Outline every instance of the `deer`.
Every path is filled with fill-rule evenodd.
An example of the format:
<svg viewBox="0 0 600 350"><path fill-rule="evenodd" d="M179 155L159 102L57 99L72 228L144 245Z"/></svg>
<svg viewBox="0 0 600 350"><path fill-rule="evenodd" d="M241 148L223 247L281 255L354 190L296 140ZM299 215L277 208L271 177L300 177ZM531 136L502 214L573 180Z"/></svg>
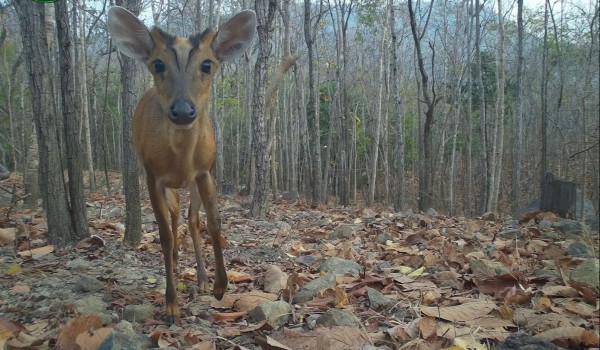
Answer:
<svg viewBox="0 0 600 350"><path fill-rule="evenodd" d="M206 229L211 238L214 255L214 280L212 294L216 299L221 300L226 291L228 284L222 249L225 242L221 235L221 219L218 210L216 181L212 173L216 157L216 151L214 130L208 112L208 107L211 96L211 83L219 67L223 62L232 60L244 53L252 41L256 30L256 15L254 11L246 10L239 12L222 25L216 33L211 29L186 37L178 37L170 34L157 27L149 29L133 14L123 7L113 6L108 11L107 28L114 44L121 53L133 59L143 62L153 76L153 86L141 97L134 112L132 124L132 138L137 157L145 173L149 197L158 227L166 274L166 318L171 325L180 315L175 280L179 247L178 231L180 206L179 189L190 188L190 203L188 211L188 226L194 249L199 293L210 294L210 287L201 249L199 211L203 205L206 213Z"/></svg>

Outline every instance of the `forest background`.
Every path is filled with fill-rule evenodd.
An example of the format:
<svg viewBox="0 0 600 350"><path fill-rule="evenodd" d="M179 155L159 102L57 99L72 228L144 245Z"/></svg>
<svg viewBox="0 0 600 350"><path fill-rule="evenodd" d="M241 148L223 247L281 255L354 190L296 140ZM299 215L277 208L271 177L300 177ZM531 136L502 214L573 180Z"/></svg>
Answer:
<svg viewBox="0 0 600 350"><path fill-rule="evenodd" d="M253 195L252 216L265 217L269 201L284 192L302 194L311 205L392 205L396 210L433 208L451 215L476 216L488 211L517 215L539 196L545 173L552 172L557 179L574 182L596 204L599 198L599 0L515 1L385 1L323 0L319 1L131 0L116 2L139 15L147 26L156 25L176 35L189 35L220 24L240 9L255 9L259 18L258 38L244 57L221 67L212 89L211 115L217 137L218 156L215 173L221 193ZM129 209L139 205L140 185L130 142L130 121L133 105L153 82L142 63L133 63L114 50L106 30L106 12L112 1L71 0L42 5L28 0L0 0L0 163L8 170L23 174L26 190L25 201L36 206L40 197L45 200L51 242L62 243L87 234L85 219L72 216L60 230L60 214L81 204L79 197L107 187L109 171L123 172L124 191L128 204L128 229L138 227ZM264 79L256 79L261 64L267 67Z"/></svg>

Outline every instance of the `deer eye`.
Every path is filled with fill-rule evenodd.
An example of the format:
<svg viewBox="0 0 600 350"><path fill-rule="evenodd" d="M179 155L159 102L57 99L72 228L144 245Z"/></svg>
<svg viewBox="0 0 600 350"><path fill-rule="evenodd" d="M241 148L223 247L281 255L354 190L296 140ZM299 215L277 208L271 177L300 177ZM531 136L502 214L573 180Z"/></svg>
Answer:
<svg viewBox="0 0 600 350"><path fill-rule="evenodd" d="M212 65L212 63L211 61L207 59L208 60L203 61L201 65L201 71L204 73L210 73Z"/></svg>
<svg viewBox="0 0 600 350"><path fill-rule="evenodd" d="M161 73L165 72L166 67L163 61L156 59L153 63L154 69L156 73Z"/></svg>

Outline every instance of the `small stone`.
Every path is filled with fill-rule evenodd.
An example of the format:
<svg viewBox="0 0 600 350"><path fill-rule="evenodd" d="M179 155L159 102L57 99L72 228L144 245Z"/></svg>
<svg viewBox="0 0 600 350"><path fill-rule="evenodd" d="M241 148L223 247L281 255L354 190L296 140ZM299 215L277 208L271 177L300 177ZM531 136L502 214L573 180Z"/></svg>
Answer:
<svg viewBox="0 0 600 350"><path fill-rule="evenodd" d="M332 220L328 218L321 218L317 223L317 225L321 227L330 225L331 223L332 225Z"/></svg>
<svg viewBox="0 0 600 350"><path fill-rule="evenodd" d="M496 214L493 212L486 212L482 215L482 219L486 221L495 221L496 219Z"/></svg>
<svg viewBox="0 0 600 350"><path fill-rule="evenodd" d="M327 311L323 314L317 319L316 324L331 328L337 326L344 326L348 327L361 328L362 326L361 322L354 314L342 309L333 308Z"/></svg>
<svg viewBox="0 0 600 350"><path fill-rule="evenodd" d="M485 276L490 276L491 273L495 273L497 275L503 275L509 273L508 269L501 263L496 261L492 261L484 259L480 259L476 260L472 260L469 264L471 271L475 274L480 273Z"/></svg>
<svg viewBox="0 0 600 350"><path fill-rule="evenodd" d="M335 257L332 257L327 259L323 262L319 268L319 272L325 272L333 274L341 275L346 274L355 275L359 275L362 271L362 267L357 263L353 261Z"/></svg>
<svg viewBox="0 0 600 350"><path fill-rule="evenodd" d="M569 255L575 257L590 258L594 258L594 251L592 247L590 245L583 241L575 241L569 245L567 249Z"/></svg>
<svg viewBox="0 0 600 350"><path fill-rule="evenodd" d="M600 288L599 276L600 268L600 264L598 259L588 259L583 262L573 269L570 274L570 279L572 283L582 284L589 287L597 294Z"/></svg>
<svg viewBox="0 0 600 350"><path fill-rule="evenodd" d="M498 350L561 350L561 348L548 341L538 339L530 335L524 334L513 334L503 341L498 344L495 349Z"/></svg>
<svg viewBox="0 0 600 350"><path fill-rule="evenodd" d="M547 230L551 229L553 223L545 219L543 219L539 222L538 227L541 230Z"/></svg>
<svg viewBox="0 0 600 350"><path fill-rule="evenodd" d="M286 222L282 221L278 221L275 225L276 225L278 229L284 233L287 233L291 231L292 229L291 225Z"/></svg>
<svg viewBox="0 0 600 350"><path fill-rule="evenodd" d="M315 328L317 319L322 315L318 314L310 314L306 319L306 324L310 330Z"/></svg>
<svg viewBox="0 0 600 350"><path fill-rule="evenodd" d="M306 284L295 294L294 294L292 302L295 304L299 304L304 303L313 299L321 291L328 288L334 287L336 282L334 274L329 273L310 282Z"/></svg>
<svg viewBox="0 0 600 350"><path fill-rule="evenodd" d="M377 236L376 241L377 243L382 245L386 245L387 241L394 241L394 237L387 232L384 231Z"/></svg>
<svg viewBox="0 0 600 350"><path fill-rule="evenodd" d="M146 349L154 347L151 340L145 335L135 332L129 322L125 321L121 321L113 328L115 329L103 342L97 350L109 350L132 349Z"/></svg>
<svg viewBox="0 0 600 350"><path fill-rule="evenodd" d="M506 239L519 239L523 237L523 234L520 229L512 229L504 231L503 231L499 233L498 234L499 237Z"/></svg>
<svg viewBox="0 0 600 350"><path fill-rule="evenodd" d="M429 216L431 218L436 218L438 215L437 211L433 208L429 208L426 212L427 216Z"/></svg>
<svg viewBox="0 0 600 350"><path fill-rule="evenodd" d="M75 301L75 305L80 314L84 315L95 314L99 314L104 313L107 307L107 304L99 298L94 296L87 296Z"/></svg>
<svg viewBox="0 0 600 350"><path fill-rule="evenodd" d="M561 219L553 224L552 227L556 229L565 234L580 234L582 233L584 229L584 225L580 222L578 221L565 219Z"/></svg>
<svg viewBox="0 0 600 350"><path fill-rule="evenodd" d="M292 308L290 304L284 301L272 301L274 302L269 302L259 305L253 309L249 312L249 316L252 322L256 322L267 321L273 328L277 328L284 325L288 322L292 312Z"/></svg>
<svg viewBox="0 0 600 350"><path fill-rule="evenodd" d="M342 225L337 227L329 234L328 239L330 240L343 239L347 239L347 240L351 239L354 232L354 228L348 225Z"/></svg>
<svg viewBox="0 0 600 350"><path fill-rule="evenodd" d="M367 290L367 295L369 302L369 308L375 311L382 311L389 307L394 301L386 297L384 294L377 290L369 287Z"/></svg>
<svg viewBox="0 0 600 350"><path fill-rule="evenodd" d="M126 305L123 312L123 319L130 322L136 322L141 323L148 319L152 318L154 314L154 310L152 306L147 304L141 305Z"/></svg>
<svg viewBox="0 0 600 350"><path fill-rule="evenodd" d="M88 270L91 268L91 262L80 258L76 258L76 259L70 261L66 263L66 267L71 269L75 271L80 271L80 272Z"/></svg>
<svg viewBox="0 0 600 350"><path fill-rule="evenodd" d="M95 278L88 276L84 276L77 280L76 284L82 292L92 292L99 291L104 289L104 284Z"/></svg>

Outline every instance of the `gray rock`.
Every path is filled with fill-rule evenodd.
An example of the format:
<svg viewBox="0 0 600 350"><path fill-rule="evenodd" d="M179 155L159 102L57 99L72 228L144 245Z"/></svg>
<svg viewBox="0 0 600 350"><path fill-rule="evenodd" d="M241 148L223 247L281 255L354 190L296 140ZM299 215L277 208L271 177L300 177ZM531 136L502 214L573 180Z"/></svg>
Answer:
<svg viewBox="0 0 600 350"><path fill-rule="evenodd" d="M136 322L140 323L152 318L154 314L154 310L152 306L148 304L144 304L140 305L126 305L123 312L123 319L130 322Z"/></svg>
<svg viewBox="0 0 600 350"><path fill-rule="evenodd" d="M469 265L471 270L475 275L479 271L485 275L489 275L489 272L494 272L498 275L503 275L509 272L507 268L501 263L496 261L492 261L484 259L477 260L472 260Z"/></svg>
<svg viewBox="0 0 600 350"><path fill-rule="evenodd" d="M369 302L369 308L375 311L382 311L386 309L395 303L394 301L386 297L384 294L377 290L372 288L367 288L367 295Z"/></svg>
<svg viewBox="0 0 600 350"><path fill-rule="evenodd" d="M329 234L328 238L329 240L344 239L351 239L354 232L354 230L352 226L346 225L342 225L337 227Z"/></svg>
<svg viewBox="0 0 600 350"><path fill-rule="evenodd" d="M547 230L551 228L553 223L547 220L543 219L539 222L538 227L541 230Z"/></svg>
<svg viewBox="0 0 600 350"><path fill-rule="evenodd" d="M583 262L573 269L570 274L570 279L572 283L576 283L585 285L589 287L598 294L600 287L599 276L600 268L600 264L598 259L588 259Z"/></svg>
<svg viewBox="0 0 600 350"><path fill-rule="evenodd" d="M362 267L357 263L353 261L335 257L332 257L327 259L323 262L319 268L319 272L326 272L332 274L342 275L344 274L359 275L362 271Z"/></svg>
<svg viewBox="0 0 600 350"><path fill-rule="evenodd" d="M331 327L340 326L359 328L362 326L361 321L352 313L348 311L341 309L333 308L335 309L330 309L323 314L317 319L316 324L331 328Z"/></svg>
<svg viewBox="0 0 600 350"><path fill-rule="evenodd" d="M277 328L284 325L288 322L292 312L292 308L290 304L284 301L274 301L262 304L256 307L249 312L249 316L252 322L256 322L267 321L273 328Z"/></svg>
<svg viewBox="0 0 600 350"><path fill-rule="evenodd" d="M530 335L524 334L513 334L503 341L499 343L495 349L498 350L563 350L559 347L550 342L538 339Z"/></svg>
<svg viewBox="0 0 600 350"><path fill-rule="evenodd" d="M599 228L599 218L596 212L593 201L586 197L584 200L584 212L585 222L588 227L592 230L597 231ZM575 202L576 208L574 212L573 220L579 220L581 209L580 205L581 203L581 197L582 193L580 189L577 189L576 194L576 198ZM539 210L539 199L530 204L523 212L523 214L525 213Z"/></svg>
<svg viewBox="0 0 600 350"><path fill-rule="evenodd" d="M493 212L486 212L482 215L482 219L486 221L495 221L497 218L496 214Z"/></svg>
<svg viewBox="0 0 600 350"><path fill-rule="evenodd" d="M321 218L317 223L318 226L322 227L327 226L331 224L332 224L332 220L329 218Z"/></svg>
<svg viewBox="0 0 600 350"><path fill-rule="evenodd" d="M91 262L80 258L76 258L76 259L70 261L66 263L66 267L75 271L77 271L82 272L90 269L91 267Z"/></svg>
<svg viewBox="0 0 600 350"><path fill-rule="evenodd" d="M129 322L125 321L121 321L113 328L116 330L109 334L97 350L113 350L136 349L147 349L153 347L152 341L145 335L135 332Z"/></svg>
<svg viewBox="0 0 600 350"><path fill-rule="evenodd" d="M95 314L100 314L106 312L107 304L99 298L94 296L87 296L75 301L75 305L80 314L84 315Z"/></svg>
<svg viewBox="0 0 600 350"><path fill-rule="evenodd" d="M437 218L438 214L438 213L434 208L430 208L426 211L426 215L430 217L431 218Z"/></svg>
<svg viewBox="0 0 600 350"><path fill-rule="evenodd" d="M499 233L498 232L498 236L504 239L515 239L515 238L519 239L523 237L523 234L520 229L508 229L510 230L503 231Z"/></svg>
<svg viewBox="0 0 600 350"><path fill-rule="evenodd" d="M586 242L577 240L577 241L572 242L567 248L568 254L574 257L590 258L594 258L594 251L592 247L587 243Z"/></svg>
<svg viewBox="0 0 600 350"><path fill-rule="evenodd" d="M276 221L276 225L279 230L285 233L290 232L292 228L291 225L286 222L282 221L278 221L277 223Z"/></svg>
<svg viewBox="0 0 600 350"><path fill-rule="evenodd" d="M294 296L292 301L294 304L298 304L306 302L311 300L322 290L335 286L335 275L330 273L329 273L314 280L304 285Z"/></svg>
<svg viewBox="0 0 600 350"><path fill-rule="evenodd" d="M552 224L552 227L565 234L578 234L582 233L584 229L584 225L581 222L573 220L566 219L562 219Z"/></svg>
<svg viewBox="0 0 600 350"><path fill-rule="evenodd" d="M376 241L378 244L385 245L387 241L394 241L394 237L387 232L384 231L377 236Z"/></svg>
<svg viewBox="0 0 600 350"><path fill-rule="evenodd" d="M80 291L85 292L93 292L103 290L105 286L104 285L103 283L95 278L88 276L84 276L77 280L76 284Z"/></svg>
<svg viewBox="0 0 600 350"><path fill-rule="evenodd" d="M313 329L315 328L317 319L322 315L316 314L310 314L306 319L306 324L308 328L312 330Z"/></svg>

